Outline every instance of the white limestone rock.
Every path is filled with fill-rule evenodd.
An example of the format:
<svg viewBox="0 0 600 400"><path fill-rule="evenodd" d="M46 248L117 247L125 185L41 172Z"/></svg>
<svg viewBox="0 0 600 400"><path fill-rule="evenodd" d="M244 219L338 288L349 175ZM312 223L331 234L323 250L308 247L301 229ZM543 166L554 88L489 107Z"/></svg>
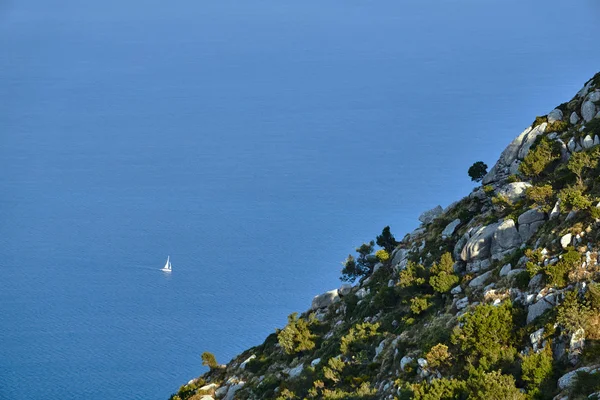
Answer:
<svg viewBox="0 0 600 400"><path fill-rule="evenodd" d="M435 219L442 214L443 214L443 209L442 207L438 205L438 206L430 210L426 211L419 216L419 221L426 225L430 223Z"/></svg>
<svg viewBox="0 0 600 400"><path fill-rule="evenodd" d="M248 363L253 360L256 359L256 355L251 355L251 356L240 364L240 368L243 369L245 369Z"/></svg>
<svg viewBox="0 0 600 400"><path fill-rule="evenodd" d="M582 143L583 148L588 149L594 146L594 142L593 138L589 135L586 135L583 140Z"/></svg>
<svg viewBox="0 0 600 400"><path fill-rule="evenodd" d="M523 160L529 152L530 149L536 140L538 136L542 135L545 131L548 124L546 123L542 123L531 130L526 136L523 141L518 153L518 159ZM561 113L561 119L562 117L562 111Z"/></svg>
<svg viewBox="0 0 600 400"><path fill-rule="evenodd" d="M413 358L408 356L404 356L400 361L400 369L404 372L407 365L413 362L414 360Z"/></svg>
<svg viewBox="0 0 600 400"><path fill-rule="evenodd" d="M469 287L474 288L476 288L483 287L486 282L490 279L492 275L492 271L489 271L473 279L469 282Z"/></svg>
<svg viewBox="0 0 600 400"><path fill-rule="evenodd" d="M215 391L215 395L217 398L221 398L225 396L227 393L229 389L229 386L222 386Z"/></svg>
<svg viewBox="0 0 600 400"><path fill-rule="evenodd" d="M576 370L570 372L562 376L558 381L558 386L561 391L571 388L575 382L577 377L578 372L596 373L599 368L596 366L586 366L588 367L583 367Z"/></svg>
<svg viewBox="0 0 600 400"><path fill-rule="evenodd" d="M531 336L530 337L530 341L534 352L536 352L541 349L542 340L544 332L544 328L542 328L529 335Z"/></svg>
<svg viewBox="0 0 600 400"><path fill-rule="evenodd" d="M522 214L518 217L519 229L519 233L523 242L525 242L530 239L545 222L545 213L538 208L529 210Z"/></svg>
<svg viewBox="0 0 600 400"><path fill-rule="evenodd" d="M600 102L600 92L599 90L595 90L595 91L590 93L588 97L588 100L593 102L595 103Z"/></svg>
<svg viewBox="0 0 600 400"><path fill-rule="evenodd" d="M241 381L239 383L229 386L229 388L226 395L225 394L224 400L233 400L236 392L245 386L245 382Z"/></svg>
<svg viewBox="0 0 600 400"><path fill-rule="evenodd" d="M346 296L351 293L352 287L352 285L347 283L345 283L341 285L341 286L338 290L338 294L341 296Z"/></svg>
<svg viewBox="0 0 600 400"><path fill-rule="evenodd" d="M561 237L560 242L561 245L563 249L565 249L572 244L572 234L570 233L568 233Z"/></svg>
<svg viewBox="0 0 600 400"><path fill-rule="evenodd" d="M576 138L572 138L568 141L567 146L568 150L572 153L576 151L575 150L578 144L577 143L575 139Z"/></svg>
<svg viewBox="0 0 600 400"><path fill-rule="evenodd" d="M532 131L532 127L528 127L516 138L509 145L502 153L498 161L497 162L483 179L483 185L498 181L504 177L508 176L508 169L517 159L518 154L524 139Z"/></svg>
<svg viewBox="0 0 600 400"><path fill-rule="evenodd" d="M524 197L528 188L532 186L529 182L514 182L506 185L497 190L497 194L504 196L513 202L517 201Z"/></svg>
<svg viewBox="0 0 600 400"><path fill-rule="evenodd" d="M581 115L584 121L586 122L590 122L594 117L596 113L596 107L594 103L590 100L587 100L582 104L581 109Z"/></svg>
<svg viewBox="0 0 600 400"><path fill-rule="evenodd" d="M492 258L498 258L496 256L516 248L521 245L522 241L521 237L516 227L515 222L511 219L507 219L499 224L492 237L491 248L491 252Z"/></svg>
<svg viewBox="0 0 600 400"><path fill-rule="evenodd" d="M570 118L570 123L573 125L577 124L579 120L579 117L576 112L572 112Z"/></svg>
<svg viewBox="0 0 600 400"><path fill-rule="evenodd" d="M519 268L517 269L513 269L508 272L506 276L507 276L508 279L512 279L513 278L522 272L526 270L524 269Z"/></svg>
<svg viewBox="0 0 600 400"><path fill-rule="evenodd" d="M469 305L469 301L468 297L464 297L456 302L456 308L459 310L461 310L465 308Z"/></svg>
<svg viewBox="0 0 600 400"><path fill-rule="evenodd" d="M289 370L289 371L288 375L290 379L294 379L300 376L304 369L304 364L299 364L299 365Z"/></svg>
<svg viewBox="0 0 600 400"><path fill-rule="evenodd" d="M312 360L310 365L314 368L315 367L321 363L321 358L317 358L313 360Z"/></svg>
<svg viewBox="0 0 600 400"><path fill-rule="evenodd" d="M336 303L341 300L338 293L338 289L335 289L314 297L312 301L311 310L316 310L322 308L326 308L332 304Z"/></svg>
<svg viewBox="0 0 600 400"><path fill-rule="evenodd" d="M553 208L550 213L549 218L552 219L553 219L557 218L560 214L560 200L558 200L555 204Z"/></svg>
<svg viewBox="0 0 600 400"><path fill-rule="evenodd" d="M510 272L512 268L511 264L505 264L501 269L499 273L499 276L502 277L507 276Z"/></svg>
<svg viewBox="0 0 600 400"><path fill-rule="evenodd" d="M547 116L548 123L552 123L558 121L562 121L563 117L563 112L559 109L555 109L551 111Z"/></svg>
<svg viewBox="0 0 600 400"><path fill-rule="evenodd" d="M556 304L557 300L557 295L554 293L552 293L547 295L528 307L527 324L529 324L534 321L537 317L541 316L546 310L553 308Z"/></svg>
<svg viewBox="0 0 600 400"><path fill-rule="evenodd" d="M442 232L442 239L445 239L451 237L458 226L459 224L460 226L461 220L459 219L455 219L455 220L449 223Z"/></svg>
<svg viewBox="0 0 600 400"><path fill-rule="evenodd" d="M460 258L464 261L473 261L473 260L489 258L491 254L491 248L492 238L499 225L500 224L497 223L475 229L471 232L469 237L460 254Z"/></svg>
<svg viewBox="0 0 600 400"><path fill-rule="evenodd" d="M458 295L458 294L462 293L462 289L460 285L455 287L449 292L454 295Z"/></svg>

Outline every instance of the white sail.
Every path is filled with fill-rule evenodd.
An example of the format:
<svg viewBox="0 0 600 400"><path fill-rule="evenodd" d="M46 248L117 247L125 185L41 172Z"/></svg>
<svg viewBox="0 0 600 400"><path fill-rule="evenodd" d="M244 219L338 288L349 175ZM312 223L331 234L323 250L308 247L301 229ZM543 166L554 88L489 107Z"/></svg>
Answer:
<svg viewBox="0 0 600 400"><path fill-rule="evenodd" d="M170 260L170 256L168 256L168 258L166 262L164 267L160 270L165 271L171 272L170 271L172 270L172 266Z"/></svg>

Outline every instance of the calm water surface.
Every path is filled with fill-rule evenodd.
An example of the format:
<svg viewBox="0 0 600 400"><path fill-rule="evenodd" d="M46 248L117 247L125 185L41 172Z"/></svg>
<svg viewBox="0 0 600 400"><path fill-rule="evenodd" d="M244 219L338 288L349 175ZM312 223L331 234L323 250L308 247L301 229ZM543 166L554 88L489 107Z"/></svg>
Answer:
<svg viewBox="0 0 600 400"><path fill-rule="evenodd" d="M569 99L600 66L596 29L600 8L596 1L390 1L172 1L107 0L102 2L22 0L1 3L0 10L0 399L166 399L179 385L203 372L199 353L209 349L222 363L285 324L289 312L306 310L313 295L337 286L340 262L361 241L373 239L386 224L400 237L414 228L420 211L456 200L472 189L465 172L476 159L492 163L506 144L538 115ZM174 270L170 276L158 271L170 254Z"/></svg>

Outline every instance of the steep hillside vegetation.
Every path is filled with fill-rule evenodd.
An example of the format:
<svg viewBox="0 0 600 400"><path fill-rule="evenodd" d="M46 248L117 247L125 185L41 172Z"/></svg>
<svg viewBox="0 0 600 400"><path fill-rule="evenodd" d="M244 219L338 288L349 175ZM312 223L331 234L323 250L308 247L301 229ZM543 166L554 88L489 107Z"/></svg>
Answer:
<svg viewBox="0 0 600 400"><path fill-rule="evenodd" d="M420 216L421 226L398 242L387 227L373 242L363 244L346 260L342 278L350 283L314 298L311 309L300 315L290 314L287 325L269 336L262 345L249 349L221 367L209 353L202 356L211 371L181 387L171 400L248 399L409 399L426 400L449 399L571 399L600 398L600 292L598 259L600 228L600 74L595 75L573 99L537 119L507 147L488 174L481 162L468 173L483 184L463 199L442 210L441 206Z"/></svg>

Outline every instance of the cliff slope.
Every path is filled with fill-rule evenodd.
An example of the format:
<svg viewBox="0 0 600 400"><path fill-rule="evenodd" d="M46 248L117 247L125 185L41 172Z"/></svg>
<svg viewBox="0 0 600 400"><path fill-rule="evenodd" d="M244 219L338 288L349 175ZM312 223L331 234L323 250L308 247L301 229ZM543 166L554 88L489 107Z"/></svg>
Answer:
<svg viewBox="0 0 600 400"><path fill-rule="evenodd" d="M433 209L420 216L421 226L398 242L386 228L377 239L378 252L374 242L361 245L356 256L347 259L342 276L348 281L359 280L356 285L347 284L314 298L311 309L300 315L291 314L287 326L268 336L263 344L243 352L224 366L216 365L209 355L203 356L211 371L181 387L172 400L251 399L558 399L600 398L600 293L598 257L600 230L600 72L571 100L538 118L503 151L498 161L482 179L483 185L450 207Z"/></svg>

